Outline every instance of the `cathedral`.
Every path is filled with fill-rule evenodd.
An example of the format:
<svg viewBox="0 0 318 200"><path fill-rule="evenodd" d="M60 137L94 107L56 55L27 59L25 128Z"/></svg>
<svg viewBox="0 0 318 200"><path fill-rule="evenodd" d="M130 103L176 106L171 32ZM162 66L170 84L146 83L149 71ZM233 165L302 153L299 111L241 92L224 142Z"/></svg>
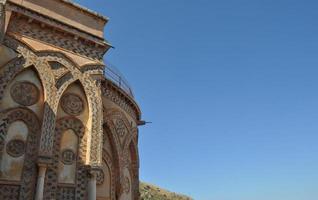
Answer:
<svg viewBox="0 0 318 200"><path fill-rule="evenodd" d="M108 21L108 18L74 3L68 0L0 0L0 187L0 200L135 200L139 200L139 166L138 143L138 126L144 123L141 119L141 112L134 98L132 90L122 77L103 62L103 57L112 46L104 38L104 28Z"/></svg>

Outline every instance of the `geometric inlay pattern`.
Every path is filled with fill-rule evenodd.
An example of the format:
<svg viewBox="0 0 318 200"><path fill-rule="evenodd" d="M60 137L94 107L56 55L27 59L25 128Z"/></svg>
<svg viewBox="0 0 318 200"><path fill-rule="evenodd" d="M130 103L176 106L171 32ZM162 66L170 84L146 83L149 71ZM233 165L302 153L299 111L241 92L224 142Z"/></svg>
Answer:
<svg viewBox="0 0 318 200"><path fill-rule="evenodd" d="M32 83L24 81L25 82L16 82L11 88L10 92L11 96L15 102L21 105L26 106L30 106L35 104L39 99L39 91L37 87Z"/></svg>
<svg viewBox="0 0 318 200"><path fill-rule="evenodd" d="M58 190L58 200L75 200L75 188L71 187L59 187Z"/></svg>
<svg viewBox="0 0 318 200"><path fill-rule="evenodd" d="M130 181L128 177L126 177L124 178L123 189L126 194L128 194L130 191Z"/></svg>
<svg viewBox="0 0 318 200"><path fill-rule="evenodd" d="M3 200L18 200L19 198L19 196L20 186L10 185L1 185L0 190L0 199Z"/></svg>
<svg viewBox="0 0 318 200"><path fill-rule="evenodd" d="M11 156L16 158L21 156L25 153L26 145L24 141L19 139L15 139L10 141L9 141L6 147L6 152Z"/></svg>
<svg viewBox="0 0 318 200"><path fill-rule="evenodd" d="M126 128L125 124L122 119L118 119L116 120L115 121L115 126L117 134L121 137L125 136L127 132L127 128Z"/></svg>
<svg viewBox="0 0 318 200"><path fill-rule="evenodd" d="M76 155L75 154L72 150L68 149L67 149L63 150L63 151L61 155L61 159L62 163L64 163L66 165L72 165L76 159Z"/></svg>
<svg viewBox="0 0 318 200"><path fill-rule="evenodd" d="M53 199L57 200L64 199L73 199L74 195L75 195L76 200L86 200L87 182L88 174L84 164L84 158L86 154L86 142L84 139L85 127L80 120L74 117L65 117L60 119L56 123L55 134L53 163L51 167L48 168L46 175L45 186L44 199ZM58 187L58 162L64 160L67 164L71 163L76 162L76 181L75 194L71 187ZM79 137L78 158L77 160L77 152L75 153L74 151L70 152L67 150L61 152L61 145L62 135L65 131L71 129Z"/></svg>
<svg viewBox="0 0 318 200"><path fill-rule="evenodd" d="M71 116L76 116L82 113L84 109L84 103L82 99L78 95L70 93L64 94L61 100L61 106L64 111L68 114L73 115Z"/></svg>

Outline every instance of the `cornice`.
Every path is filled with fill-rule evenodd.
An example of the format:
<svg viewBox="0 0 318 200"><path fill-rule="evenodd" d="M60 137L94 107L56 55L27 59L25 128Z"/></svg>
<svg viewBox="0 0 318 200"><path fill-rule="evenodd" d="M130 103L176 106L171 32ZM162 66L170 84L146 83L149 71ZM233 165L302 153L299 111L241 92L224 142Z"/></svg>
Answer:
<svg viewBox="0 0 318 200"><path fill-rule="evenodd" d="M70 0L59 0L64 3L72 6L78 9L78 10L86 12L86 13L105 21L106 22L110 21L109 20L109 18L96 12L82 6L78 4L73 2Z"/></svg>
<svg viewBox="0 0 318 200"><path fill-rule="evenodd" d="M16 13L11 16L9 25L7 29L7 34L10 35L15 34L18 38L19 35L36 40L41 42L61 49L62 50L71 52L71 53L86 57L90 59L101 61L104 55L109 48L109 46L100 44L81 38L76 35L72 34L61 29L56 28L34 19L24 15L19 15Z"/></svg>
<svg viewBox="0 0 318 200"><path fill-rule="evenodd" d="M86 32L70 25L54 19L52 17L38 13L34 11L18 5L12 2L7 2L7 4L6 9L14 12L20 14L18 15L23 15L29 17L30 19L42 22L42 23L60 30L61 31L73 34L73 35L84 39L88 41L94 42L97 45L112 47L105 39L94 35L88 32Z"/></svg>

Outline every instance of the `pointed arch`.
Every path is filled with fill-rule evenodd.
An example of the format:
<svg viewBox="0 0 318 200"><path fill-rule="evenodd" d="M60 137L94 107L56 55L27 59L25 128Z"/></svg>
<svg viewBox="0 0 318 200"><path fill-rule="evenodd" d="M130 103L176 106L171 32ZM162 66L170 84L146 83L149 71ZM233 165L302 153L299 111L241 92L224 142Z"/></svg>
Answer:
<svg viewBox="0 0 318 200"><path fill-rule="evenodd" d="M85 127L80 120L74 117L63 117L56 122L54 146L53 157L54 155L53 163L51 167L49 167L46 176L45 193L45 199L58 199L57 196L59 195L63 195L63 192L66 191L70 193L74 198L84 200L86 197L86 192L87 178L86 167L83 161L83 155L85 158L86 150L86 144L84 135L85 133ZM79 140L78 150L79 157L76 161L77 165L76 176L76 182L74 186L65 188L58 186L58 165L60 158L60 149L62 134L67 130L73 130L76 135L78 136Z"/></svg>
<svg viewBox="0 0 318 200"><path fill-rule="evenodd" d="M41 61L32 48L26 44L14 38L6 36L4 43L7 47L12 49L18 52L21 56L8 63L7 66L3 67L4 72L12 79L6 78L12 80L18 73L27 68L33 66L37 73L41 81L43 86L45 99L47 102L52 101L55 94L54 87L53 87L55 80L49 65Z"/></svg>
<svg viewBox="0 0 318 200"><path fill-rule="evenodd" d="M89 115L89 107L88 98L84 88L84 85L79 81L81 80L75 80L75 81L69 84L67 88L63 91L63 93L60 98L60 102L58 107L61 107L61 111L63 111L66 115L76 117L76 119L80 120L82 124L86 127L85 129L85 133L83 136L84 140L83 141L85 144L85 152L82 152L82 161L84 165L88 164L87 161L87 153L89 150L87 146L87 141L90 135L89 128L89 117L91 116L86 116L87 114ZM63 106L65 107L68 105L63 105L68 102L62 100L67 96L70 96L78 98L78 100L82 105L83 107L79 110L78 110L76 114L68 113ZM57 114L57 118L61 117L60 109ZM69 106L73 106L70 103Z"/></svg>
<svg viewBox="0 0 318 200"><path fill-rule="evenodd" d="M44 86L41 80L40 75L34 65L17 70L16 73L0 73L0 80L5 80L0 82L0 88L2 88L0 94L0 101L7 102L4 104L0 103L0 110L4 110L13 107L17 106L13 104L18 104L23 106L30 107L36 105L39 109L41 106L41 113L37 113L42 116L43 103L44 99ZM23 88L23 90L28 89L30 95L24 94L21 90L16 91L12 91L14 86L18 86ZM8 99L13 100L8 102Z"/></svg>
<svg viewBox="0 0 318 200"><path fill-rule="evenodd" d="M129 155L130 157L131 163L134 167L139 168L139 157L138 146L135 141L136 140L131 139L127 149L125 149L129 151Z"/></svg>
<svg viewBox="0 0 318 200"><path fill-rule="evenodd" d="M15 38L7 36L6 37L3 44L12 49L18 52L21 56L16 59L3 68L3 72L1 72L0 77L8 77L3 80L10 80L20 72L24 69L33 66L36 70L43 86L44 100L44 108L41 139L40 146L41 157L46 158L51 156L53 147L53 143L52 140L54 132L55 116L57 111L57 107L58 101L55 97L57 92L55 87L51 87L55 84L54 76L50 69L50 66L46 63L42 61L36 56L35 51L31 47ZM1 88L0 90L0 101L1 99Z"/></svg>
<svg viewBox="0 0 318 200"><path fill-rule="evenodd" d="M5 90L10 81L14 79L15 76L24 69L24 64L25 66L26 61L23 57L19 57L12 60L3 67L1 68L0 75L0 80L2 80L0 84L0 101L2 100L4 93Z"/></svg>
<svg viewBox="0 0 318 200"><path fill-rule="evenodd" d="M87 154L88 163L92 166L97 167L101 166L102 162L102 145L100 141L102 141L102 110L101 91L100 86L97 81L93 80L89 74L83 73L80 70L78 65L68 57L62 53L58 52L46 51L37 53L38 56L43 58L45 62L53 61L58 62L65 66L70 72L70 74L64 81L61 85L57 92L56 99L60 99L62 95L69 85L70 85L76 81L78 81L82 84L87 97L88 104L89 110L89 121L88 130L90 133L87 142L88 149Z"/></svg>
<svg viewBox="0 0 318 200"><path fill-rule="evenodd" d="M134 200L138 200L139 198L139 156L137 144L136 144L133 139L130 143L129 147L130 157L130 171L132 183L132 192L133 198Z"/></svg>
<svg viewBox="0 0 318 200"><path fill-rule="evenodd" d="M111 109L107 110L105 108L103 113L104 123L104 134L106 133L110 142L112 145L112 150L116 151L117 155L113 155L114 161L118 166L115 173L116 177L116 198L119 198L123 191L123 186L125 178L123 173L125 168L130 169L128 160L129 152L129 145L137 135L137 129L132 128L129 122L124 113L123 113L117 109ZM118 119L122 120L128 132L125 136L124 142L122 144L118 135L117 133L116 126L113 121ZM139 160L138 156L138 152L134 152L137 157L136 160ZM136 164L139 165L139 162ZM130 179L133 180L135 179Z"/></svg>
<svg viewBox="0 0 318 200"><path fill-rule="evenodd" d="M117 109L111 109L107 110L105 108L103 113L104 123L106 123L112 131L113 137L115 138L117 147L123 154L125 147L127 140L130 140L132 131L132 128L130 123L124 113L123 113ZM116 126L114 123L114 120L119 120L123 122L125 127L127 130L127 135L124 136L124 141L120 143L120 139L117 133Z"/></svg>
<svg viewBox="0 0 318 200"><path fill-rule="evenodd" d="M107 167L109 169L110 177L110 189L109 187L110 193L110 200L116 200L115 196L116 190L115 191L116 185L116 179L115 175L116 165L114 165L114 161L113 160L112 155L109 154L106 149L103 149L103 165L107 165L105 166L103 166L102 169ZM97 190L104 190L107 188L101 188L97 187ZM100 184L104 184L105 179L104 181L103 179L103 183ZM104 175L103 178L105 178ZM102 187L102 186L103 185L99 186ZM99 199L98 197L97 199Z"/></svg>
<svg viewBox="0 0 318 200"><path fill-rule="evenodd" d="M71 66L75 67L79 70L82 68L70 57L59 51L49 50L44 50L36 52L36 55L39 57L46 58L47 60L59 62L64 65L67 66Z"/></svg>
<svg viewBox="0 0 318 200"><path fill-rule="evenodd" d="M23 167L22 177L22 181L19 186L19 199L33 199L34 189L35 184L36 180L36 162L38 153L37 149L40 135L40 123L35 113L29 109L20 107L18 108L10 109L0 113L0 140L5 138L9 127L13 122L20 121L24 122L28 128L28 134L26 142L25 157ZM6 189L0 185L0 196L4 195L5 191L1 191L1 188ZM1 161L2 154L0 160Z"/></svg>
<svg viewBox="0 0 318 200"><path fill-rule="evenodd" d="M113 172L112 192L112 197L115 197L113 198L118 199L118 195L120 194L120 179L121 175L120 172L121 166L121 162L120 158L122 157L120 150L116 147L118 147L118 140L116 143L116 139L115 139L111 129L110 128L106 123L104 123L103 128L103 141L108 140L110 144L112 157L111 155L112 160ZM106 149L103 149L103 158L104 156L104 155L108 155Z"/></svg>
<svg viewBox="0 0 318 200"><path fill-rule="evenodd" d="M132 128L129 135L128 136L125 142L124 147L124 152L128 152L130 149L130 145L134 145L135 150L137 151L136 154L136 160L139 161L138 152L137 142L138 140L138 128Z"/></svg>

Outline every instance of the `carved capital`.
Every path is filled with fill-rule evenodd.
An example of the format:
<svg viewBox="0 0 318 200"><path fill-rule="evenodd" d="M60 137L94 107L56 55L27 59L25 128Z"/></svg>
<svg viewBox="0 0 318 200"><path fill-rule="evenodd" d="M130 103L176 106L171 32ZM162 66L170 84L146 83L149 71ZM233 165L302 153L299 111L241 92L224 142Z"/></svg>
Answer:
<svg viewBox="0 0 318 200"><path fill-rule="evenodd" d="M38 164L38 176L43 178L44 180L45 176L48 166L47 164L39 163Z"/></svg>
<svg viewBox="0 0 318 200"><path fill-rule="evenodd" d="M98 176L99 178L101 171L103 171L101 167L99 167L87 166L89 176L92 178L97 179Z"/></svg>
<svg viewBox="0 0 318 200"><path fill-rule="evenodd" d="M45 156L39 156L37 162L38 166L47 166L52 164L53 163L53 159L51 157Z"/></svg>

